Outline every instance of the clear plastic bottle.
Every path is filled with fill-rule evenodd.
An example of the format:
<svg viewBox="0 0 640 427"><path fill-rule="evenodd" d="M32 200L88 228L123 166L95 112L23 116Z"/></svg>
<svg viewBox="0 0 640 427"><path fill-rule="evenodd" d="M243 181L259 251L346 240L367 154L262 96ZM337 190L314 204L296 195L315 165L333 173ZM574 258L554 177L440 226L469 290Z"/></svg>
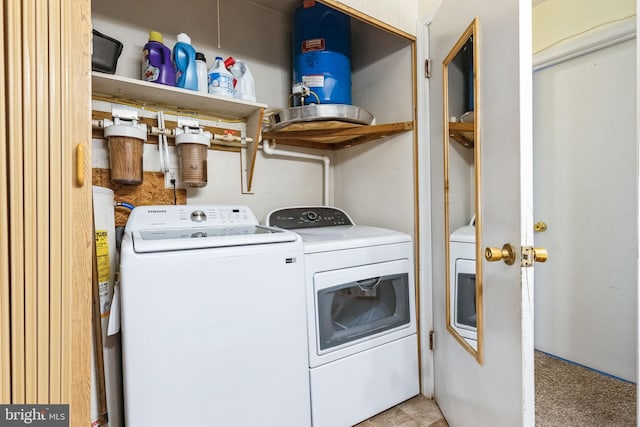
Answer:
<svg viewBox="0 0 640 427"><path fill-rule="evenodd" d="M197 73L196 69L195 50L191 44L191 39L186 33L180 33L177 37L177 42L174 47L173 52L173 60L176 70L176 86L179 87L196 91L198 90Z"/></svg>
<svg viewBox="0 0 640 427"><path fill-rule="evenodd" d="M215 58L215 62L209 70L208 83L208 93L216 95L230 97L234 97L233 76L226 68L222 58L218 56Z"/></svg>
<svg viewBox="0 0 640 427"><path fill-rule="evenodd" d="M208 93L208 74L206 62L206 58L204 54L200 52L196 52L196 66L198 85L198 92Z"/></svg>

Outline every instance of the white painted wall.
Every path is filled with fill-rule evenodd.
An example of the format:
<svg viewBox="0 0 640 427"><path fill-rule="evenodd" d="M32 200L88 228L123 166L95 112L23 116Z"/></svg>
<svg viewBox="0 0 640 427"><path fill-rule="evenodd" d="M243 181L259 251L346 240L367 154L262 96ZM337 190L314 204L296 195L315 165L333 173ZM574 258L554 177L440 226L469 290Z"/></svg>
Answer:
<svg viewBox="0 0 640 427"><path fill-rule="evenodd" d="M217 32L216 1L189 0L176 7L173 2L114 0L110 2L94 2L92 18L95 29L122 41L125 45L116 74L139 79L142 49L150 30L162 31L166 46L172 47L177 33L187 31L196 50L204 52L210 66L215 55L232 56L246 60L255 78L257 102L268 104L270 110L285 108L290 91L291 71L291 16L282 10L293 10L297 2L280 2L276 11L246 1L221 1L220 49ZM332 158L330 198L336 206L344 208L357 223L370 224L397 229L414 235L413 131L401 135L337 152L313 150L302 150L306 152L327 154ZM241 195L239 154L210 150L208 158L208 184L205 188L188 190L188 203L242 203L251 207L260 219L273 208L294 205L322 205L322 164L311 161L267 157L260 150L256 160L253 195ZM372 30L354 19L352 38L353 102L374 114L378 123L413 120L411 81L411 49L408 41L380 30ZM108 163L103 143L98 141L94 151L93 166ZM145 170L159 170L159 165L152 160L147 162L145 153ZM415 1L411 0L402 11L407 12L415 9ZM153 146L147 149L152 158L158 150ZM280 144L278 148L291 149Z"/></svg>
<svg viewBox="0 0 640 427"><path fill-rule="evenodd" d="M534 208L536 219L545 221L549 226L548 232L536 234L536 245L547 248L550 254L549 262L536 268L535 314L535 342L536 348L631 381L636 381L637 279L636 226L637 219L636 112L636 52L635 39L570 60L534 73Z"/></svg>
<svg viewBox="0 0 640 427"><path fill-rule="evenodd" d="M418 6L418 12L419 20L422 24L427 25L433 18L437 12L438 8L442 5L443 0L417 0Z"/></svg>
<svg viewBox="0 0 640 427"><path fill-rule="evenodd" d="M533 50L535 54L561 41L596 28L608 25L632 16L636 15L636 0L626 0L604 1L598 0L548 0L537 3L532 10L533 34Z"/></svg>
<svg viewBox="0 0 640 427"><path fill-rule="evenodd" d="M335 152L336 161L334 169L335 187L334 191L336 205L341 206L363 225L376 225L398 230L414 235L414 206L415 200L413 150L413 132L406 132L393 136ZM357 29L354 44L365 46L352 53L354 73L352 79L354 105L362 105L376 117L377 123L387 123L409 121L413 120L411 83L412 79L410 43L384 32L375 31L359 23L353 23Z"/></svg>
<svg viewBox="0 0 640 427"><path fill-rule="evenodd" d="M417 0L337 0L342 3L381 21L395 27L412 35L416 35L417 7Z"/></svg>

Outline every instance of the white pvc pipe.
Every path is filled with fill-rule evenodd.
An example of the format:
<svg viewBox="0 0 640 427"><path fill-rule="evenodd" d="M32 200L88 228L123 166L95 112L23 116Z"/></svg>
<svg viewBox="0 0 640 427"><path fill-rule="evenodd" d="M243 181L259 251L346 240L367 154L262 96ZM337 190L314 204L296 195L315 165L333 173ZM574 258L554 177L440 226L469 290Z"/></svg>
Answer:
<svg viewBox="0 0 640 427"><path fill-rule="evenodd" d="M162 172L165 174L169 173L169 158L168 143L166 133L161 133L163 134L158 135L158 143L161 167ZM160 110L157 117L159 127L164 130L165 128L164 111Z"/></svg>
<svg viewBox="0 0 640 427"><path fill-rule="evenodd" d="M324 155L316 155L272 148L268 141L263 141L262 146L263 152L268 155L271 155L319 161L324 163L323 174L324 187L323 198L323 205L328 206L329 204L329 174L330 160L328 156Z"/></svg>

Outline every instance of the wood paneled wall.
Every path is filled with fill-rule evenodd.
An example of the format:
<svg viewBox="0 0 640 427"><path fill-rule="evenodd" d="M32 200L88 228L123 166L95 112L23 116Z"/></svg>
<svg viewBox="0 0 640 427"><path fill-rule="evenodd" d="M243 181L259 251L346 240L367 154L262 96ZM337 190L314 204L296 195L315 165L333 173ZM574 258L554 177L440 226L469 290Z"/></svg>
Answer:
<svg viewBox="0 0 640 427"><path fill-rule="evenodd" d="M0 402L10 402L11 390L11 369L10 314L9 271L8 207L7 188L8 167L7 158L7 132L6 134L8 116L6 112L8 106L6 88L5 65L6 47L6 37L5 16L7 11L4 2L0 12L0 46L4 47L3 53L0 57L0 99L4 101L2 106L4 113L0 114L0 162Z"/></svg>
<svg viewBox="0 0 640 427"><path fill-rule="evenodd" d="M91 232L90 106L90 65L91 31L90 0L3 0L0 12L1 44L4 53L0 57L0 98L4 104L0 116L0 270L0 403L70 403L71 426L89 425L90 368ZM84 184L78 181L83 173L86 177Z"/></svg>

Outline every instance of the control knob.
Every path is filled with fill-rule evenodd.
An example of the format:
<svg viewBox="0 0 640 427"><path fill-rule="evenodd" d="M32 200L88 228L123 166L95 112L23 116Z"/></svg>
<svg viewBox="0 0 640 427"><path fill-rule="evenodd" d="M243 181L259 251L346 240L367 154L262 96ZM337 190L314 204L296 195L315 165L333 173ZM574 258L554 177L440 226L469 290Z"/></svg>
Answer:
<svg viewBox="0 0 640 427"><path fill-rule="evenodd" d="M191 220L194 222L201 222L206 221L207 218L206 213L200 210L196 210L191 213Z"/></svg>

